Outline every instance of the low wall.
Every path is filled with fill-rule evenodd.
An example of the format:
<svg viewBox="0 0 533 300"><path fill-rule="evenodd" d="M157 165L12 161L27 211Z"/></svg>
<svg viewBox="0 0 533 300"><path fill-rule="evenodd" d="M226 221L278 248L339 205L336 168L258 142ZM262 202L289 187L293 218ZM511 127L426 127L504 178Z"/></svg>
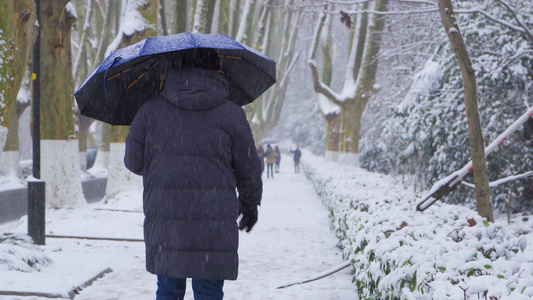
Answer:
<svg viewBox="0 0 533 300"><path fill-rule="evenodd" d="M0 191L0 224L6 222L18 219L28 213L28 192L27 188L19 188L10 190ZM105 195L107 180L107 178L95 178L82 181L82 189L87 203L92 203L100 201Z"/></svg>

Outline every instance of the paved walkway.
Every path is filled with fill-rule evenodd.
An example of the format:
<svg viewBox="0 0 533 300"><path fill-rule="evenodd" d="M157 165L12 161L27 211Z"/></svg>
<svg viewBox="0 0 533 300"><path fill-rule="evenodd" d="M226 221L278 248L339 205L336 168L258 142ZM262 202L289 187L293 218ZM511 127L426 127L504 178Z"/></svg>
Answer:
<svg viewBox="0 0 533 300"><path fill-rule="evenodd" d="M320 280L283 289L275 289L279 286L311 277L343 262L340 251L336 246L337 239L329 228L328 212L317 197L310 182L303 173L294 174L291 160L287 155L282 158L281 172L268 179L263 174L264 186L264 194L262 204L259 210L259 220L251 233L241 232L239 277L237 281L226 281L224 289L226 300L259 299L357 299L354 283L352 285L350 270L346 269ZM48 238L47 249L62 248L66 255L73 251L71 261L73 263L86 257L98 257L101 263L110 267L113 271L84 289L74 299L155 299L156 281L155 277L144 270L144 244L137 242L123 242ZM121 208L121 198L112 203L89 205L82 216L76 215L75 219L60 211L50 212L47 218L47 232L59 235L81 235L135 238L142 238L142 213L103 211L94 209L104 207ZM121 195L131 203L122 206L125 209L140 208L142 199L140 193L132 191L130 195ZM101 225L108 222L106 233L92 231L91 223ZM49 299L38 297L4 297L3 299ZM189 282L186 299L193 299ZM138 233L131 235L131 227L138 228ZM83 267L79 267L77 273L83 273ZM132 199L137 202L132 205Z"/></svg>

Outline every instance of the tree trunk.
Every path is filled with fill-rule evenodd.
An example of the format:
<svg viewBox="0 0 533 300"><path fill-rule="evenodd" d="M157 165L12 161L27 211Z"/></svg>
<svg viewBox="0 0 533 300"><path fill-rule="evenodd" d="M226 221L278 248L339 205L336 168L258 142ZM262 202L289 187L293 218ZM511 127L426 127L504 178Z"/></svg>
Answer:
<svg viewBox="0 0 533 300"><path fill-rule="evenodd" d="M340 125L340 114L337 112L324 111L319 105L322 116L326 124L326 149L325 158L329 161L338 161ZM328 27L326 29L327 33L321 42L323 58L322 65L322 81L329 86L332 81L333 68L332 39L332 22L333 18L330 17L325 25ZM323 98L318 101L329 101L327 98L320 94L317 96Z"/></svg>
<svg viewBox="0 0 533 300"><path fill-rule="evenodd" d="M229 34L227 34L231 37L236 38L239 26L239 22L235 20L240 20L240 4L241 0L230 0L230 13L229 20L230 24L229 29L228 28Z"/></svg>
<svg viewBox="0 0 533 300"><path fill-rule="evenodd" d="M218 33L224 34L229 36L230 34L229 27L230 29L230 11L232 8L230 7L231 1L232 0L220 0L219 12L218 25Z"/></svg>
<svg viewBox="0 0 533 300"><path fill-rule="evenodd" d="M67 0L62 0L60 4L54 5L56 1L48 0L42 0L42 47L41 54L44 59L42 59L41 98L42 121L41 134L43 139L58 140L66 140L76 138L73 105L73 89L71 39L71 26L75 20L73 16L69 15L65 7Z"/></svg>
<svg viewBox="0 0 533 300"><path fill-rule="evenodd" d="M471 155L472 157L477 209L480 216L487 218L490 222L494 222L493 214L490 197L490 193L483 137L477 101L477 89L475 73L473 69L469 55L455 18L452 5L451 0L439 0L438 4L442 22L451 44L461 71L464 88L465 108L466 108Z"/></svg>
<svg viewBox="0 0 533 300"><path fill-rule="evenodd" d="M188 1L187 1L184 0L180 1L176 1L175 5L174 26L174 32L175 34L182 33L187 31L188 7L187 5Z"/></svg>
<svg viewBox="0 0 533 300"><path fill-rule="evenodd" d="M159 13L161 21L160 24L161 31L164 36L170 35L169 34L167 23L167 19L166 10L167 12L166 5L166 1L164 0L160 0L160 6Z"/></svg>
<svg viewBox="0 0 533 300"><path fill-rule="evenodd" d="M340 123L341 117L340 119L340 114L334 113L330 113L328 114L322 114L323 117L326 123L326 130L327 128L326 137L326 153L325 158L329 161L338 161L339 143L339 137Z"/></svg>
<svg viewBox="0 0 533 300"><path fill-rule="evenodd" d="M127 170L124 165L123 161L125 150L125 141L129 131L129 126L111 126L110 133L109 158L108 171L108 181L106 189L106 198L114 198L120 192L127 188L132 184L142 184L140 176L135 175ZM122 39L118 48L123 48L138 42L147 38L157 36L157 31L159 0L146 0L142 3L137 1L127 2L126 5L136 5L136 8L145 20L146 26L141 30L136 31L131 35L127 36L122 32L118 32Z"/></svg>
<svg viewBox="0 0 533 300"><path fill-rule="evenodd" d="M46 183L46 202L54 208L60 208L67 206L86 204L81 186L79 162L79 147L76 139L74 101L73 95L74 85L72 73L71 28L76 18L70 14L66 7L68 0L41 0L41 120L41 145L42 178Z"/></svg>
<svg viewBox="0 0 533 300"><path fill-rule="evenodd" d="M93 66L96 68L105 58L105 52L111 41L113 36L117 32L113 31L116 26L115 22L115 18L119 13L119 1L109 1L107 6L106 15L104 23L103 30L100 37L100 41L98 45L98 49L95 55Z"/></svg>
<svg viewBox="0 0 533 300"><path fill-rule="evenodd" d="M269 1L262 3L265 5L264 18L260 18L258 22L267 19L269 23L263 28L249 24L244 27L252 26L257 28L256 35L249 38L252 41L258 41L257 46L261 47L267 50L267 55L271 57L280 57L276 60L277 64L277 83L258 99L246 107L247 116L251 123L252 128L255 138L259 140L267 136L269 132L275 128L278 124L291 71L293 70L296 62L297 55L294 50L296 37L298 33L298 26L301 14L301 11L287 12L283 22L274 22L272 17L267 18L270 8L268 7ZM262 45L259 41L263 40L263 34L267 40ZM279 41L270 40L273 37L279 38ZM243 13L243 21L247 19ZM277 34L284 30L284 34Z"/></svg>
<svg viewBox="0 0 533 300"><path fill-rule="evenodd" d="M92 168L103 170L108 170L110 151L110 132L112 126L106 123L101 122L98 124L101 128L101 135L99 147L95 160L94 164Z"/></svg>
<svg viewBox="0 0 533 300"><path fill-rule="evenodd" d="M123 48L132 45L149 37L157 36L157 27L159 0L146 0L141 4L135 2L139 11L144 19L147 25L143 30L134 32L133 34L128 36L122 33L118 33L123 36L118 48ZM125 143L125 140L129 132L129 126L114 126L111 128L110 139L111 143ZM133 3L128 2L127 5L133 5Z"/></svg>
<svg viewBox="0 0 533 300"><path fill-rule="evenodd" d="M198 0L196 7L194 20L193 31L194 33L198 33L209 34L210 32L212 21L214 9L214 1Z"/></svg>
<svg viewBox="0 0 533 300"><path fill-rule="evenodd" d="M16 106L16 99L23 80L29 57L30 52L37 33L35 25L36 21L35 3L31 0L5 0L2 9L0 9L0 102L1 106L0 113L0 150L3 150L6 142L8 129L12 123L11 121L14 117Z"/></svg>

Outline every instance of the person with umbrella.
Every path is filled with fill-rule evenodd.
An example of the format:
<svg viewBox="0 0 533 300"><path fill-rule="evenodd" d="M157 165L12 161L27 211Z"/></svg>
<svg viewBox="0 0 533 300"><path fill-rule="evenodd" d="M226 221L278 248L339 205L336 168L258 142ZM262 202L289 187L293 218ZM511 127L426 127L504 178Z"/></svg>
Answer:
<svg viewBox="0 0 533 300"><path fill-rule="evenodd" d="M300 171L299 164L301 156L301 152L299 148L299 145L297 145L295 150L293 151L291 148L290 152L293 153L293 157L295 173L300 173Z"/></svg>
<svg viewBox="0 0 533 300"><path fill-rule="evenodd" d="M261 164L256 151L254 139L243 109L228 100L228 84L223 74L219 72L219 59L215 52L199 49L196 56L184 59L168 72L161 94L144 104L136 114L126 141L125 166L133 172L143 176L145 221L146 265L148 271L157 275L157 299L184 299L186 278L191 278L195 299L223 299L223 280L236 280L238 265L238 229L250 231L258 219L257 207L260 203L262 194ZM236 221L239 213L243 215L238 227ZM237 202L235 187L239 193Z"/></svg>
<svg viewBox="0 0 533 300"><path fill-rule="evenodd" d="M113 125L131 125L126 142L124 165L134 173L143 176L144 235L146 251L146 269L158 277L157 299L184 299L186 278L192 278L195 299L223 299L223 280L236 280L238 271L238 249L239 229L249 232L257 221L262 194L261 166L252 133L242 106L252 102L276 82L275 61L223 34L199 34L186 32L177 35L152 37L130 46L118 50L109 55L75 92L76 101L81 114Z"/></svg>

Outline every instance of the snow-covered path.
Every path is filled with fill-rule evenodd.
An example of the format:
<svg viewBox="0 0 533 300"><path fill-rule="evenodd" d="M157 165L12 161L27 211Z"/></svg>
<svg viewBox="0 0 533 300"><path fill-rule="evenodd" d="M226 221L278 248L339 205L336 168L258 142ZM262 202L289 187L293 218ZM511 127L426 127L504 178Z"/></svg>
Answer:
<svg viewBox="0 0 533 300"><path fill-rule="evenodd" d="M263 173L264 191L262 204L259 210L259 221L250 233L241 232L239 277L237 281L226 281L224 289L226 299L357 299L355 287L352 283L349 268L320 280L283 289L275 289L279 286L308 278L343 262L334 234L329 228L328 212L318 198L310 182L303 173L294 174L290 156L284 155L282 161L280 173L276 173L274 179L267 179ZM55 265L46 268L41 272L25 274L10 280L12 289L51 291L53 284L47 284L47 279L54 278L58 281L68 282L74 278L91 277L98 270L110 267L113 271L84 289L74 299L155 299L156 277L144 270L144 244L139 242L128 242L58 239L48 238L45 250L56 261ZM95 236L137 238L142 236L142 213L101 211L94 208L140 209L142 200L140 190L132 190L121 194L111 203L90 205L83 209L52 211L47 211L47 232L59 235ZM48 299L43 297L0 296L4 299ZM189 282L186 299L193 299ZM0 282L6 277L6 272L0 272ZM65 284L65 289L56 292L61 293L73 286Z"/></svg>

